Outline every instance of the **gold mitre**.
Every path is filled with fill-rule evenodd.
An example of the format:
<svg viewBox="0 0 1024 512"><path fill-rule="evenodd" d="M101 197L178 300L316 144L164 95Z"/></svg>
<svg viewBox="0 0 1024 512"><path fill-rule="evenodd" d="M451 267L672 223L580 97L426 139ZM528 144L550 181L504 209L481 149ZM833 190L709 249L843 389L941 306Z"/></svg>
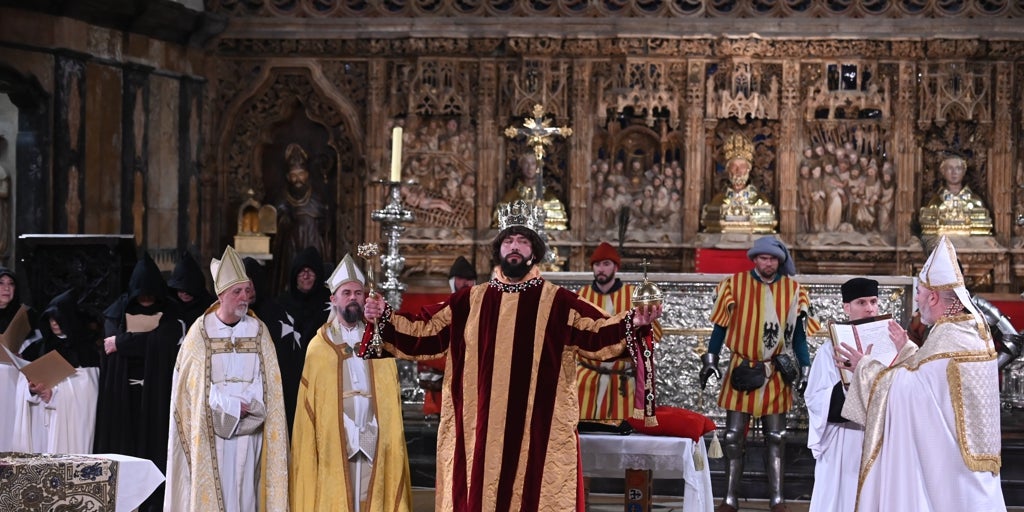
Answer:
<svg viewBox="0 0 1024 512"><path fill-rule="evenodd" d="M542 205L532 201L517 200L499 206L497 214L498 218L498 229L500 231L513 226L520 226L525 227L537 233L539 233L543 231L546 214Z"/></svg>
<svg viewBox="0 0 1024 512"><path fill-rule="evenodd" d="M332 293L336 292L340 286L349 282L358 282L365 287L366 281L365 276L356 264L350 254L346 254L342 260L338 265L326 283Z"/></svg>
<svg viewBox="0 0 1024 512"><path fill-rule="evenodd" d="M227 245L221 259L212 258L210 264L211 274L214 278L214 283L215 293L219 295L233 286L237 284L248 282L250 280L245 271L245 267L233 246Z"/></svg>
<svg viewBox="0 0 1024 512"><path fill-rule="evenodd" d="M723 152L726 163L737 158L743 159L751 163L753 162L754 146L752 142L743 135L739 133L734 133L728 137L723 147Z"/></svg>

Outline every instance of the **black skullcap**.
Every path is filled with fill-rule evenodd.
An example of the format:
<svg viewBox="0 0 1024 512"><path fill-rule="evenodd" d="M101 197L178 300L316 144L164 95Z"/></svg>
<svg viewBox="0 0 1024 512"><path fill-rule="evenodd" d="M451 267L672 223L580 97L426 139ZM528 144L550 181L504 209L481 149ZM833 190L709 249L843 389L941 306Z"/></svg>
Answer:
<svg viewBox="0 0 1024 512"><path fill-rule="evenodd" d="M878 294L878 281L866 278L859 277L848 280L842 285L841 290L843 303L849 303L857 299L865 297L876 297Z"/></svg>

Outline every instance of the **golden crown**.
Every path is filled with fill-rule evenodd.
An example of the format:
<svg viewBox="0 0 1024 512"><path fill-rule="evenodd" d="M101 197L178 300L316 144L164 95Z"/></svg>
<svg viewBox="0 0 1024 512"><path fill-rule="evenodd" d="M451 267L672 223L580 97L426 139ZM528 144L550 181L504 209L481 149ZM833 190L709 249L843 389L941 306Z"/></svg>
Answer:
<svg viewBox="0 0 1024 512"><path fill-rule="evenodd" d="M740 158L752 163L753 159L754 147L753 143L740 133L733 133L726 141L723 147L723 151L726 163L736 158Z"/></svg>
<svg viewBox="0 0 1024 512"><path fill-rule="evenodd" d="M535 232L539 233L543 231L546 215L545 211L542 205L532 201L517 200L499 206L498 211L498 229L500 231L513 226L523 226Z"/></svg>

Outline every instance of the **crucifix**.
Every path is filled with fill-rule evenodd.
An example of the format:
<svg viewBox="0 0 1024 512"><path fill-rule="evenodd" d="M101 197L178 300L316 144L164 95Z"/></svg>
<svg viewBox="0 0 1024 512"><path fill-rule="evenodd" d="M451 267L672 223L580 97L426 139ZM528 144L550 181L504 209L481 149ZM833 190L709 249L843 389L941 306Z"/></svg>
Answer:
<svg viewBox="0 0 1024 512"><path fill-rule="evenodd" d="M535 199L541 202L544 198L543 164L546 153L545 146L552 146L554 137L568 137L572 135L572 129L567 126L557 127L552 126L552 121L545 118L545 109L543 105L537 104L533 107L532 116L523 120L522 126L510 126L505 129L504 134L508 139L514 139L521 136L526 138L526 144L532 148L536 159L537 171L533 191Z"/></svg>
<svg viewBox="0 0 1024 512"><path fill-rule="evenodd" d="M554 136L568 137L572 135L572 129L567 126L553 127L551 119L545 119L545 110L543 105L537 104L533 107L532 118L526 118L523 122L522 127L510 126L504 130L504 135L508 138L512 139L522 136L526 137L526 144L532 147L539 164L543 161L546 153L545 146L552 146Z"/></svg>

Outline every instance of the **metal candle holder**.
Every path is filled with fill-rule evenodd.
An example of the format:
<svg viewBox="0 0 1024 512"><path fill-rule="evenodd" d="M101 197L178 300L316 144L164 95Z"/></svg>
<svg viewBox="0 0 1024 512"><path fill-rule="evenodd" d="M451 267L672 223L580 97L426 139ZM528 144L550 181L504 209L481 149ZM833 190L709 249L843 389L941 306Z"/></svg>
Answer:
<svg viewBox="0 0 1024 512"><path fill-rule="evenodd" d="M383 208L371 212L371 219L381 224L386 246L386 253L381 256L381 265L384 276L384 281L379 288L384 291L385 300L396 310L400 307L403 293L407 286L398 280L405 263L405 258L399 252L399 236L406 229L402 224L413 223L414 215L412 211L404 208L401 199L401 188L404 182L380 180L376 183L387 185L389 189L389 200Z"/></svg>

